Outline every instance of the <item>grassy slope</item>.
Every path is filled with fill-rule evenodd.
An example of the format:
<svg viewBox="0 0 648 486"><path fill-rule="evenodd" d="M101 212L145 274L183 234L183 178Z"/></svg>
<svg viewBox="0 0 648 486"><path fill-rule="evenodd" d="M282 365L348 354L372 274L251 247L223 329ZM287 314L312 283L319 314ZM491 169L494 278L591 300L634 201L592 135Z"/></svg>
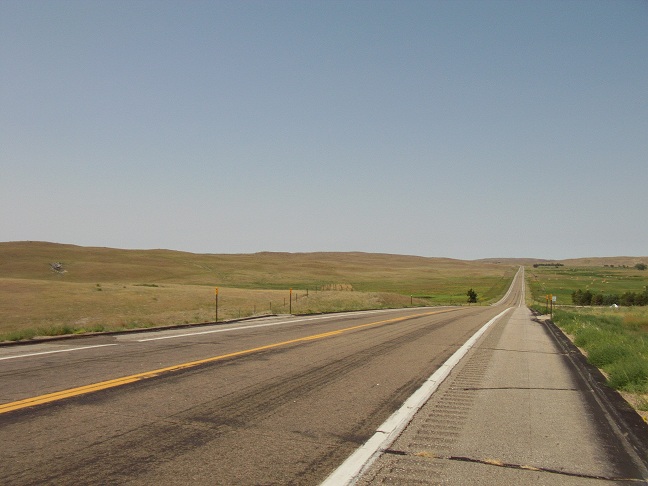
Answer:
<svg viewBox="0 0 648 486"><path fill-rule="evenodd" d="M219 317L224 318L263 312L287 312L283 305L289 288L295 289L294 313L384 307L446 303L465 303L467 288L474 287L483 302L502 296L516 269L515 265L460 261L450 259L363 253L268 253L229 255L196 254L165 250L124 250L82 247L38 242L0 243L0 334L27 328L46 328L68 325L85 328L124 326L131 327L213 320L213 287L220 286ZM51 270L50 263L61 262L67 273L59 274ZM355 291L351 292L330 292L334 289Z"/></svg>
<svg viewBox="0 0 648 486"><path fill-rule="evenodd" d="M50 270L49 263L61 261L68 272L64 278L66 282L89 283L114 282L146 282L230 286L245 288L270 288L311 287L335 284L352 284L355 290L367 290L396 291L400 293L423 292L433 290L436 283L440 282L445 285L448 279L485 278L499 277L504 273L499 265L439 258L378 254L354 253L269 253L222 255L196 254L165 250L123 250L103 248L92 248L33 242L0 243L0 277L46 280L61 280L61 276Z"/></svg>

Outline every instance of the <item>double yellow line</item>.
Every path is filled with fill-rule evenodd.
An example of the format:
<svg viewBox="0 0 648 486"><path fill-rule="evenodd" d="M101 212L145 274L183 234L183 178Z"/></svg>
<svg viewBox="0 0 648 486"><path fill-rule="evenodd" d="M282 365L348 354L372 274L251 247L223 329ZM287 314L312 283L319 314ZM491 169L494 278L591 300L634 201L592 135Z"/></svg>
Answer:
<svg viewBox="0 0 648 486"><path fill-rule="evenodd" d="M205 364L285 346L327 338L363 328L388 324L411 319L449 312L457 309L448 309L448 310L428 312L378 321L304 337L262 346L171 366L150 371L87 385L52 393L28 398L0 405L0 414L6 413L22 409L108 389L151 378L167 373L183 370Z"/></svg>

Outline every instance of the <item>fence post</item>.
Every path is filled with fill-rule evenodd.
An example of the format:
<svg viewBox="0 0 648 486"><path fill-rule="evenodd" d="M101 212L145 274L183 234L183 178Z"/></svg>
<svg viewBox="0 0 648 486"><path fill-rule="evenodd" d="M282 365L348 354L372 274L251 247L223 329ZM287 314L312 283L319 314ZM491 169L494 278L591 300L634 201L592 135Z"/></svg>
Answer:
<svg viewBox="0 0 648 486"><path fill-rule="evenodd" d="M219 290L217 286L215 289L215 323L219 322L218 321L218 296Z"/></svg>

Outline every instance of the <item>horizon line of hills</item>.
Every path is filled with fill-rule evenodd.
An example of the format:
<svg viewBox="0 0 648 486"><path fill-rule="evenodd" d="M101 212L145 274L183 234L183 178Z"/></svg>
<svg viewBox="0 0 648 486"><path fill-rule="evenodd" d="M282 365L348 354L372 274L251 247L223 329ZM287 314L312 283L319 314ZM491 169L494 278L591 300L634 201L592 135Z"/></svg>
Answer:
<svg viewBox="0 0 648 486"><path fill-rule="evenodd" d="M53 247L90 251L94 250L122 252L171 252L195 255L223 255L234 256L239 255L243 256L283 255L305 256L312 255L372 255L399 258L411 258L449 260L501 264L511 264L545 266L593 265L598 266L632 266L648 262L648 256L617 255L613 256L589 256L561 259L552 259L528 257L494 257L474 259L465 259L450 257L437 257L379 252L368 252L356 250L346 251L313 251L301 252L273 251L264 251L245 253L205 253L161 248L149 249L139 249L87 246L64 243L25 240L19 241L0 242L0 250L4 247L33 247L31 249Z"/></svg>

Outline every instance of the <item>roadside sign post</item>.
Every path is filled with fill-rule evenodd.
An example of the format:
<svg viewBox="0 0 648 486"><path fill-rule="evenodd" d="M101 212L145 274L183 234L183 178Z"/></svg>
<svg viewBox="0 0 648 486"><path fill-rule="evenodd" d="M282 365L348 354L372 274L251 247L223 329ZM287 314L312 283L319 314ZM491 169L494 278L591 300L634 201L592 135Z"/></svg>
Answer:
<svg viewBox="0 0 648 486"><path fill-rule="evenodd" d="M290 288L290 292L289 307L289 314L292 314L292 288Z"/></svg>
<svg viewBox="0 0 648 486"><path fill-rule="evenodd" d="M547 294L547 299L549 302L549 319L553 319L553 310L554 302L556 302L556 296L554 295L549 294L548 296Z"/></svg>
<svg viewBox="0 0 648 486"><path fill-rule="evenodd" d="M219 290L217 286L215 289L215 321L217 324L218 320L218 298Z"/></svg>

